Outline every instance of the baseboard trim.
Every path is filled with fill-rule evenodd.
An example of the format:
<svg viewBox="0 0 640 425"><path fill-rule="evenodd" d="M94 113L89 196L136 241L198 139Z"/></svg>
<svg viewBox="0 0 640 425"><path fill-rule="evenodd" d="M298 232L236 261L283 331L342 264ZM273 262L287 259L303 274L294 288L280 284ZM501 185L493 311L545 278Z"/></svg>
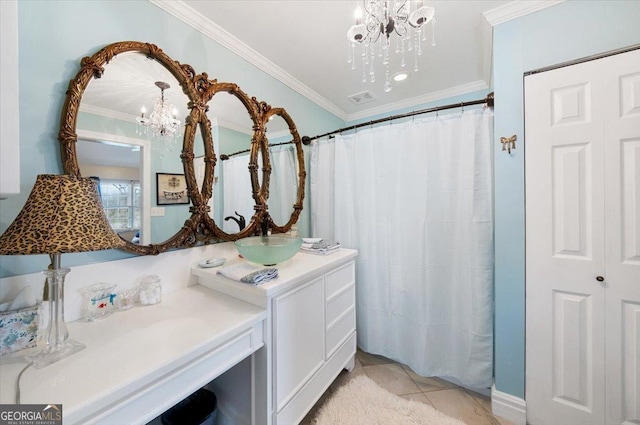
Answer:
<svg viewBox="0 0 640 425"><path fill-rule="evenodd" d="M501 417L515 423L517 425L526 425L526 404L525 400L503 392L496 390L495 385L493 385L491 391L492 411L493 415Z"/></svg>

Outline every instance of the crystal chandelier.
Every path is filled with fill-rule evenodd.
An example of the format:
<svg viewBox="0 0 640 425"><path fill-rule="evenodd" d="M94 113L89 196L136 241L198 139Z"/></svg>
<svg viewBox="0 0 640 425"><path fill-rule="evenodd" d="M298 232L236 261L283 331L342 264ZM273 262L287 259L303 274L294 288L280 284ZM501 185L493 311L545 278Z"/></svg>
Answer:
<svg viewBox="0 0 640 425"><path fill-rule="evenodd" d="M421 1L393 0L389 1L377 0L363 0L363 7L366 14L363 21L362 10L359 6L355 12L356 24L350 27L347 33L349 41L349 61L352 69L356 69L355 45L361 45L363 67L362 82L375 82L374 61L376 55L382 58L382 63L386 68L384 91L389 92L392 88L389 68L390 60L390 49L394 49L396 54L401 54L400 67L405 68L408 55L414 55L414 72L418 71L418 58L422 53L422 42L426 40L426 24L432 22L432 45L435 46L434 28L435 24L435 8L424 6ZM391 38L394 32L397 36L393 48ZM379 40L379 49L374 48ZM410 4L414 2L413 11Z"/></svg>
<svg viewBox="0 0 640 425"><path fill-rule="evenodd" d="M138 125L138 129L137 133L147 135L150 131L154 138L159 139L165 143L154 143L153 146L155 151L172 150L176 142L180 135L180 126L181 122L177 119L177 110L164 96L164 91L171 86L165 82L159 81L154 83L161 91L160 97L156 101L154 105L153 110L149 117L145 117L146 109L143 105L141 109L141 116L137 118Z"/></svg>

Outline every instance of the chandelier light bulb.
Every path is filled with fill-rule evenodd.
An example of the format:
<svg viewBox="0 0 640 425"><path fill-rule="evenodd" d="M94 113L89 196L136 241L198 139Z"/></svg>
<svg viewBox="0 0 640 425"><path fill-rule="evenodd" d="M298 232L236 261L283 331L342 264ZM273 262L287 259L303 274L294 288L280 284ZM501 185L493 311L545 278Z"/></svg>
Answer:
<svg viewBox="0 0 640 425"><path fill-rule="evenodd" d="M356 21L356 25L361 24L362 20L363 13L361 8L359 7L361 6L357 6L355 11L354 12L354 16Z"/></svg>
<svg viewBox="0 0 640 425"><path fill-rule="evenodd" d="M398 82L405 80L408 76L408 74L404 73L398 73L394 75L393 80L397 82Z"/></svg>
<svg viewBox="0 0 640 425"><path fill-rule="evenodd" d="M414 52L414 71L418 70L418 59L422 54L422 41L426 41L426 31L422 28L429 23L435 24L435 9L424 5L422 0L413 2L405 0L363 0L362 7L358 5L354 13L356 23L347 30L350 53L355 57L355 46L359 45L362 50L363 64L369 66L370 81L375 82L374 60L375 56L375 46L379 40L381 44L378 54L388 76L393 60L390 56L390 47L391 37L397 36L395 52L400 54L399 67L406 67L405 52ZM391 90L391 84L389 79L385 78L384 90L387 92ZM350 63L353 70L357 67L354 60ZM432 44L435 47L435 35L433 31ZM363 72L363 82L367 79Z"/></svg>

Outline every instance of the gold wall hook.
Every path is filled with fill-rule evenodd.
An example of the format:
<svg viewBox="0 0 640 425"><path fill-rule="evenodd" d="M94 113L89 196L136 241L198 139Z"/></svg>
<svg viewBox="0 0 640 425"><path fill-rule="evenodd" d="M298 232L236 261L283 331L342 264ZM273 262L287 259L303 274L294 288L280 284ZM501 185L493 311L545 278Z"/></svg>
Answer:
<svg viewBox="0 0 640 425"><path fill-rule="evenodd" d="M502 144L502 151L503 151L507 150L508 154L510 154L512 149L516 150L516 145L517 135L513 135L513 136L506 138L508 137L502 137L501 136L500 141Z"/></svg>

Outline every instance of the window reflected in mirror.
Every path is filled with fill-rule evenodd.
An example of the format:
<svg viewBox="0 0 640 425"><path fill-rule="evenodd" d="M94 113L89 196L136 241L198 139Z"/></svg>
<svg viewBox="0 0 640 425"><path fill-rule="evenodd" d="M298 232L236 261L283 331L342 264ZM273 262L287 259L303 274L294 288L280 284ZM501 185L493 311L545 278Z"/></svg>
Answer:
<svg viewBox="0 0 640 425"><path fill-rule="evenodd" d="M102 204L107 218L112 228L124 239L136 244L140 244L141 212L141 193L139 180L101 179L102 178L91 176L97 181Z"/></svg>
<svg viewBox="0 0 640 425"><path fill-rule="evenodd" d="M145 164L144 159L148 144L143 140L125 142L105 139L89 132L79 132L86 137L78 140L76 151L80 168L83 175L94 178L99 185L102 203L109 221L113 229L124 239L135 244L147 243L150 238L149 231L149 214L145 214L143 206L149 203L149 196L145 196L143 188L144 184L144 172L149 166Z"/></svg>

